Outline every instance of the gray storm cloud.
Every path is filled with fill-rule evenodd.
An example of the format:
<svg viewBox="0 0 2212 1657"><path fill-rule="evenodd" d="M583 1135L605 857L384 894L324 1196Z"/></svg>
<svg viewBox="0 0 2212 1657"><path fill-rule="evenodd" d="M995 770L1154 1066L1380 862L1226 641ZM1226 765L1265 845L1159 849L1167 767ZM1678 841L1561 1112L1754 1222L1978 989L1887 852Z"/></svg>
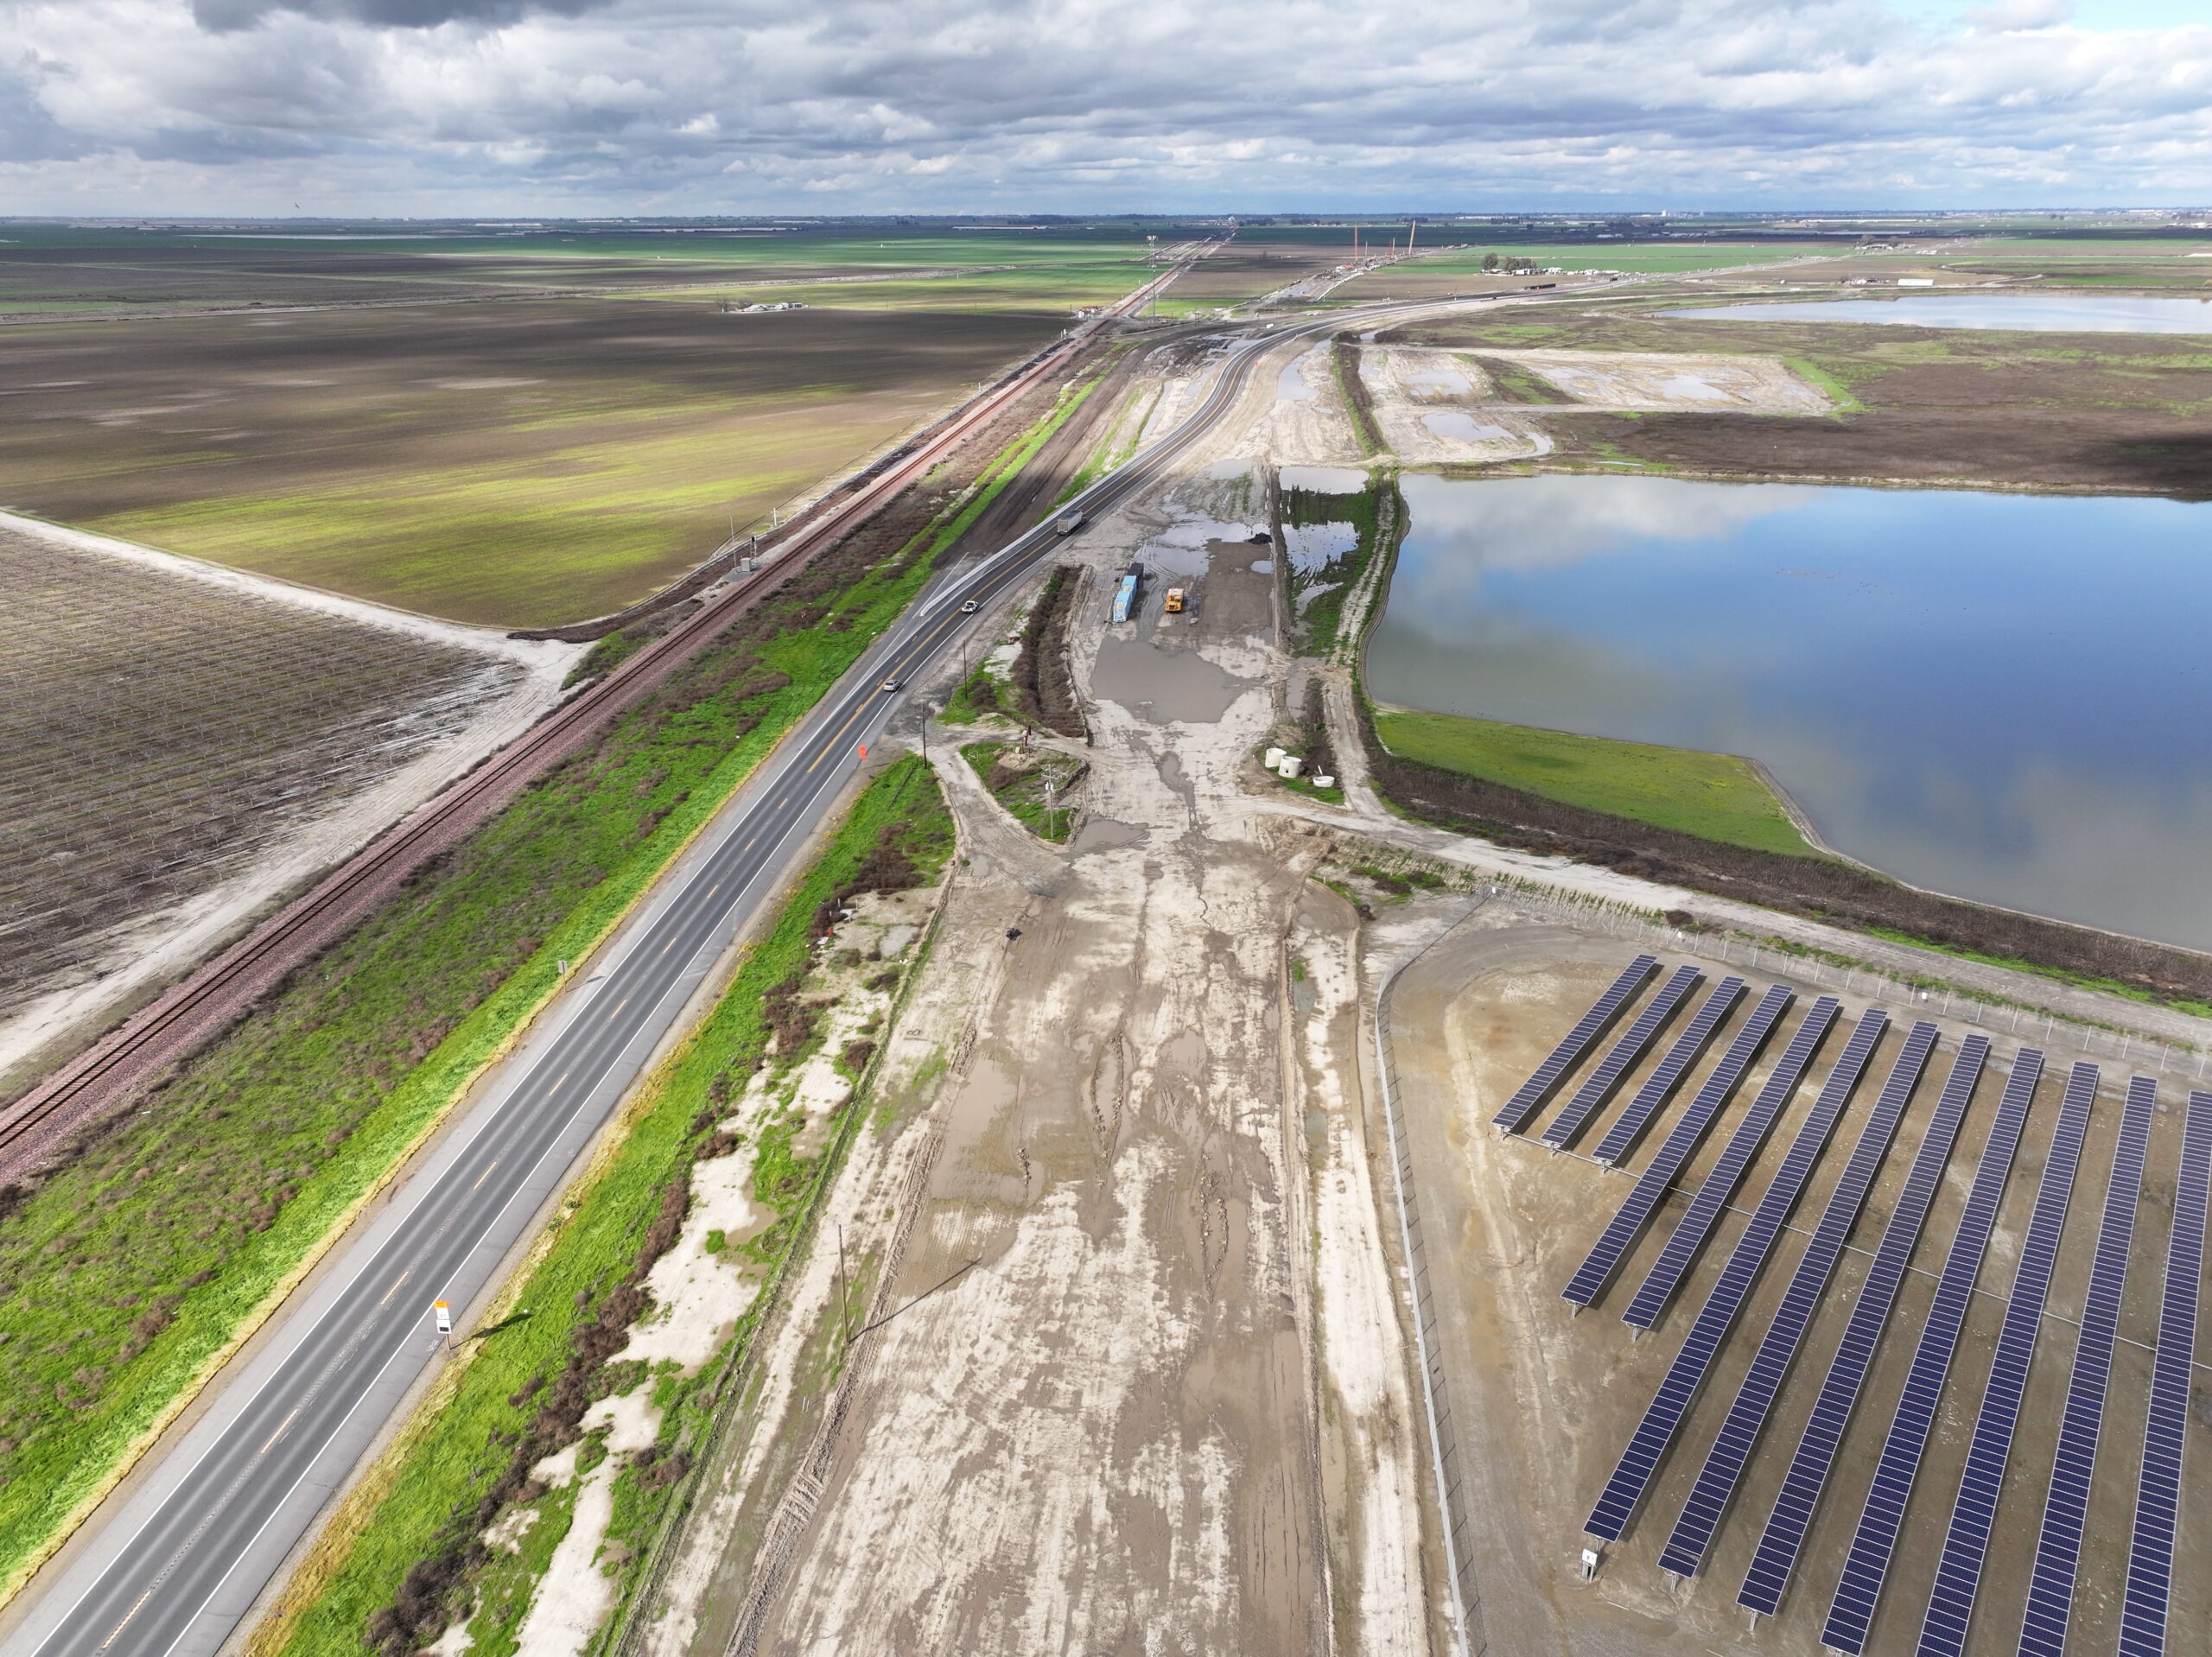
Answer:
<svg viewBox="0 0 2212 1657"><path fill-rule="evenodd" d="M430 28L454 22L495 25L507 23L532 14L575 16L597 8L607 0L193 0L192 13L201 27L218 31L232 31L256 26L275 14L283 13L387 28Z"/></svg>
<svg viewBox="0 0 2212 1657"><path fill-rule="evenodd" d="M2212 174L2212 28L2133 35L2068 24L2063 8L2023 0L1940 29L1846 0L1388 0L1357 10L1301 0L1200 8L1155 0L825 0L803 8L742 0L0 0L0 188L26 209L140 194L152 205L187 190L225 210L304 187L325 211L820 211L1040 206L1084 210L1380 206L1728 206L2168 201Z"/></svg>

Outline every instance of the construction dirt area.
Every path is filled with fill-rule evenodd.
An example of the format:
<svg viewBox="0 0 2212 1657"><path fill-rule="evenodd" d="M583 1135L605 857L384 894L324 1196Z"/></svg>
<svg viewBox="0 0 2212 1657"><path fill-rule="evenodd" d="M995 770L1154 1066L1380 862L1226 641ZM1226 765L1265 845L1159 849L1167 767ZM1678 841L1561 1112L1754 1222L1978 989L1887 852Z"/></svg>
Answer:
<svg viewBox="0 0 2212 1657"><path fill-rule="evenodd" d="M884 1034L869 1117L760 1343L752 1381L645 1610L645 1648L661 1654L932 1649L979 1654L1450 1650L1462 1601L1472 1649L1497 1653L1810 1652L2018 1037L1997 1038L1789 1598L1751 1635L1732 1597L1758 1527L1967 1021L1949 1017L1778 1408L1701 1578L1675 1589L1655 1556L1910 1022L1930 1013L1902 980L1926 955L1773 916L1770 925L1866 962L1833 1031L1656 1332L1633 1343L1615 1316L1783 1049L1772 1042L1605 1297L1573 1318L1558 1292L1630 1182L1489 1129L1486 1120L1645 942L1620 936L1622 904L1650 917L1691 900L1719 931L1666 940L1666 960L1752 979L1738 1021L1776 970L1683 953L1762 913L1408 824L1376 803L1352 746L1342 673L1283 653L1266 462L1319 466L1360 458L1333 398L1298 395L1329 359L1287 346L1174 486L1088 524L1061 556L1082 569L1066 654L1090 738L1034 738L1086 763L1072 837L1048 845L995 800L961 746L1014 734L1006 723L931 724L927 743L961 841L921 968ZM1577 1579L1584 1517L1869 997L1894 1020L1643 1510L1590 1584ZM2010 1639L2018 1620L2117 1127L2126 1067L2106 1062L1983 1596L1977 1639ZM2058 1024L2031 1115L1872 1648L1888 1649L1917 1622L2069 1062L2078 1056ZM2075 1627L2093 1649L2112 1639L2149 1367L2173 1193L2182 1086L2169 1081L2152 1136ZM1313 674L1326 686L1344 804L1293 793L1259 766ZM2204 1490L2183 1516L2176 1628L2212 1618ZM1385 986L1399 1152L1377 1065L1373 1008ZM1111 622L1114 577L1134 562L1147 572L1135 620ZM1408 1240L1431 1298L1425 1363L1408 1306ZM970 663L951 663L925 698L941 708ZM1787 1029L1840 975L1802 982ZM1345 601L1348 630L1376 598L1371 575ZM1641 1169L1672 1127L1663 1114L1628 1165ZM1727 1030L1677 1094L1674 1114L1713 1064ZM1438 1520L1440 1467L1456 1546ZM1393 1162L1411 1177L1402 1220Z"/></svg>
<svg viewBox="0 0 2212 1657"><path fill-rule="evenodd" d="M1423 1535L1417 1409L1376 1196L1368 1097L1359 1076L1357 915L1350 902L1306 879L1331 848L1327 836L1256 809L1255 752L1276 724L1287 664L1274 646L1276 585L1250 469L1216 466L1169 501L1115 515L1075 543L1092 574L1073 610L1071 664L1092 733L1079 826L1065 848L1047 847L994 803L945 729L930 743L963 842L930 957L878 1072L880 1125L858 1142L818 1234L842 1250L817 1248L763 1346L760 1395L728 1442L665 1590L657 1650L933 1649L981 1653L1426 1649L1447 1627L1440 1558ZM871 1282L870 1327L842 1357L825 1351L822 1317L847 1272ZM1110 625L1108 571L1137 556L1154 575L1140 621ZM1158 588L1182 583L1192 600L1181 616L1160 614Z"/></svg>

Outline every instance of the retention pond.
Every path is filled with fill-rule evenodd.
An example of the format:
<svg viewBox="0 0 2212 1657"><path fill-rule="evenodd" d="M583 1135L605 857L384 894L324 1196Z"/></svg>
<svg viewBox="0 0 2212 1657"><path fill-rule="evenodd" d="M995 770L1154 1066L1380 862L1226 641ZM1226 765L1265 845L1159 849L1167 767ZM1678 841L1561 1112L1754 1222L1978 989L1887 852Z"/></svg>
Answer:
<svg viewBox="0 0 2212 1657"><path fill-rule="evenodd" d="M2187 945L2212 949L2212 506L2151 499L1698 483L1647 478L1557 477L1464 481L1414 474L1402 480L1412 522L1366 663L1371 694L1385 702L1589 734L1747 755L1764 763L1834 846L1924 887Z"/></svg>

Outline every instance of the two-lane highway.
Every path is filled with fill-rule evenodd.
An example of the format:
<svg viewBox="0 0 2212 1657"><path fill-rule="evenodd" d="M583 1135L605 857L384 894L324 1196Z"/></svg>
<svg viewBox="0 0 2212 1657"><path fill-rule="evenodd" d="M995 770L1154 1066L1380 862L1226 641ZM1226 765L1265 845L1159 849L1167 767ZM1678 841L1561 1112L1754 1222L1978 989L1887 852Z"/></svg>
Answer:
<svg viewBox="0 0 2212 1657"><path fill-rule="evenodd" d="M428 1313L435 1298L467 1306L620 1100L737 931L774 890L854 774L857 746L875 736L899 699L877 689L887 675L906 682L931 666L976 618L962 613L971 599L984 611L1029 574L1056 539L1048 519L986 559L953 572L874 645L664 880L652 903L535 1034L446 1144L350 1244L258 1355L226 1385L213 1407L33 1606L9 1642L11 1651L48 1657L213 1652L224 1642L438 1349ZM1070 503L1092 516L1158 478L1243 392L1256 356L1283 341L1344 324L1339 315L1288 327L1232 346L1205 398L1178 429Z"/></svg>

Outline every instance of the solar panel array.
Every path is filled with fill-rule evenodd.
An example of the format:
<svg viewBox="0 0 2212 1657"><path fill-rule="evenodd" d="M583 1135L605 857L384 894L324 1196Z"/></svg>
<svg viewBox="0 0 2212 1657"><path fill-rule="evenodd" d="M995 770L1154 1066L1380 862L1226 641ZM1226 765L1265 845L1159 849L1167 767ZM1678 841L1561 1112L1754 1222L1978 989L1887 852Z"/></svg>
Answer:
<svg viewBox="0 0 2212 1657"><path fill-rule="evenodd" d="M1990 1047L1986 1037L1967 1037L1948 1076L1828 1373L1738 1594L1738 1603L1762 1615L1772 1615L1780 1603L1897 1292Z"/></svg>
<svg viewBox="0 0 2212 1657"><path fill-rule="evenodd" d="M1717 986L1662 1061L1636 1094L1627 1109L1601 1140L1592 1157L1605 1166L1618 1165L1639 1140L1654 1114L1663 1107L1714 1037L1748 987L1743 979L1731 975Z"/></svg>
<svg viewBox="0 0 2212 1657"><path fill-rule="evenodd" d="M1703 975L1696 968L1686 965L1677 968L1624 1036L1576 1092L1567 1108L1543 1131L1541 1141L1555 1151L1570 1144L1592 1115L1608 1103L1625 1076Z"/></svg>
<svg viewBox="0 0 2212 1657"><path fill-rule="evenodd" d="M2024 1657L2062 1657L2071 1606L2124 1282L2155 1099L2155 1082L2138 1076L2130 1083L2061 1425L2051 1482L2032 1571L2018 1652Z"/></svg>
<svg viewBox="0 0 2212 1657"><path fill-rule="evenodd" d="M1624 1256L1702 1140L1713 1121L1732 1095L1795 996L1788 987L1775 985L1762 997L1685 1114L1639 1178L1561 1294L1579 1306L1590 1305L1611 1280Z"/></svg>
<svg viewBox="0 0 2212 1657"><path fill-rule="evenodd" d="M1692 1266L1772 1128L1772 1125L1792 1096L1840 1008L1835 999L1823 996L1815 1000L1712 1171L1708 1173L1624 1314L1624 1321L1643 1330L1653 1327Z"/></svg>
<svg viewBox="0 0 2212 1657"><path fill-rule="evenodd" d="M1622 1535L1733 1324L1887 1024L1886 1014L1872 1010L1861 1019L1738 1242L1584 1527L1592 1534L1611 1540Z"/></svg>
<svg viewBox="0 0 2212 1657"><path fill-rule="evenodd" d="M2043 1065L2044 1055L2024 1048L2016 1056L1930 1306L1821 1635L1824 1647L1856 1657L1864 1651L1916 1475L1938 1413L1942 1394Z"/></svg>
<svg viewBox="0 0 2212 1657"><path fill-rule="evenodd" d="M1659 963L1654 955L1638 955L1491 1121L1507 1133L1520 1132L1556 1093L1572 1070L1619 1018Z"/></svg>
<svg viewBox="0 0 2212 1657"><path fill-rule="evenodd" d="M1916 1647L1920 1657L1963 1657L2099 1083L2095 1065L2074 1065L2042 1172ZM2044 1061L2024 1048L2016 1056L1910 1367L1820 1639L1825 1650L1864 1654ZM1775 1615L1787 1590L1990 1053L1986 1036L1961 1044L1737 1594L1754 1615ZM2155 1082L2138 1076L2128 1088L2017 1647L2021 1657L2063 1657L2156 1099ZM1934 1025L1912 1026L1658 1558L1670 1575L1694 1577L1704 1563L1937 1044ZM2120 1657L2161 1657L2165 1653L2209 1212L2212 1214L2212 1091L2189 1097L2120 1632ZM1605 1541L1624 1535L1736 1324L1888 1027L1887 1015L1871 1008L1860 1020L1751 1216L1590 1514L1586 1530ZM1841 1012L1826 995L1811 1006L1623 1314L1637 1329L1654 1328L1694 1267ZM1741 1085L1796 996L1779 984L1763 995L1561 1292L1580 1309L1601 1297ZM1610 1104L1702 981L1699 968L1676 968L1540 1136L1554 1152L1569 1146ZM1613 1166L1631 1152L1732 1018L1748 986L1732 975L1716 986L1591 1154ZM1524 1133L1640 996L1659 962L1638 955L1492 1120L1505 1133Z"/></svg>
<svg viewBox="0 0 2212 1657"><path fill-rule="evenodd" d="M2120 1657L2160 1657L2164 1651L2185 1434L2190 1398L2200 1281L2203 1267L2209 1189L2212 1180L2212 1094L2194 1091L2189 1099L2169 1247L2140 1482L2136 1506L2118 1647Z"/></svg>
<svg viewBox="0 0 2212 1657"><path fill-rule="evenodd" d="M1866 1124L1759 1347L1659 1560L1662 1568L1678 1576L1694 1576L1702 1563L1858 1216L1937 1038L1936 1026L1924 1022L1913 1025ZM1863 1021L1853 1044L1867 1027Z"/></svg>
<svg viewBox="0 0 2212 1657"><path fill-rule="evenodd" d="M2013 1440L2073 1184L2098 1084L2098 1068L2082 1062L2073 1066L2012 1285L1987 1387L1980 1405L1917 1648L1930 1657L1961 1657L1972 1619L2011 1445Z"/></svg>

